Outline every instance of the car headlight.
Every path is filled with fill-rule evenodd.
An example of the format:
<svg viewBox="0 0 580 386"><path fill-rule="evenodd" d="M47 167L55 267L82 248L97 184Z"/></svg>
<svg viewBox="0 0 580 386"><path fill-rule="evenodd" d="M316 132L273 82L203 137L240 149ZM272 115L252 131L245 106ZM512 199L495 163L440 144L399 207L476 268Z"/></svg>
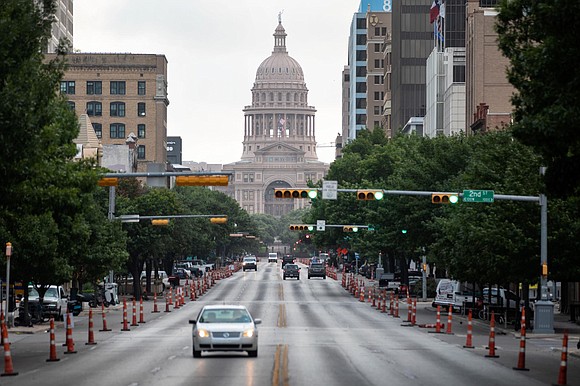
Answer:
<svg viewBox="0 0 580 386"><path fill-rule="evenodd" d="M206 338L210 336L210 332L204 329L200 329L198 330L197 331L197 336L201 338Z"/></svg>
<svg viewBox="0 0 580 386"><path fill-rule="evenodd" d="M254 336L255 335L255 331L252 327L251 329L245 330L243 333L243 337L247 337L250 338Z"/></svg>

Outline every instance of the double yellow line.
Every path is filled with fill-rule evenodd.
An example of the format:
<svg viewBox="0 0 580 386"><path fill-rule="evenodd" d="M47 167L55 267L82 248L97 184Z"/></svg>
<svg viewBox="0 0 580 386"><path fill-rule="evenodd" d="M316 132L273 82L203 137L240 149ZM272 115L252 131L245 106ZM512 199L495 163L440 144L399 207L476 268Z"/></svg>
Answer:
<svg viewBox="0 0 580 386"><path fill-rule="evenodd" d="M278 344L276 349L274 361L274 365L272 377L272 386L289 386L288 365L288 344ZM286 309L285 304L281 303L279 307L277 326L283 328L287 327ZM280 284L278 291L279 300L284 302L284 293L282 284Z"/></svg>
<svg viewBox="0 0 580 386"><path fill-rule="evenodd" d="M280 384L284 386L289 386L288 367L288 345L278 344L276 349L274 365L272 380L272 386L279 386Z"/></svg>

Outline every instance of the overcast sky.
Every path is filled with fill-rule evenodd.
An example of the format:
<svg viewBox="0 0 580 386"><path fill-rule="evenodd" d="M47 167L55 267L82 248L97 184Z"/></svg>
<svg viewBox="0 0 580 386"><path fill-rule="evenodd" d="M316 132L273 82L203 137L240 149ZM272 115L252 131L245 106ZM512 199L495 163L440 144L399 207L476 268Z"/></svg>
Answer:
<svg viewBox="0 0 580 386"><path fill-rule="evenodd" d="M74 5L74 48L82 52L164 54L168 61L168 135L183 137L183 160L223 164L237 161L241 158L244 129L243 107L251 104L251 93L257 69L262 61L271 55L274 45L273 34L278 22L278 13L282 11L282 22L287 34L286 44L289 55L299 62L305 75L305 82L309 90L308 103L316 108L316 140L319 145L330 145L341 130L341 73L347 62L347 49L350 24L361 0L137 0L75 0ZM334 158L334 147L320 147L318 151L320 161L331 162Z"/></svg>

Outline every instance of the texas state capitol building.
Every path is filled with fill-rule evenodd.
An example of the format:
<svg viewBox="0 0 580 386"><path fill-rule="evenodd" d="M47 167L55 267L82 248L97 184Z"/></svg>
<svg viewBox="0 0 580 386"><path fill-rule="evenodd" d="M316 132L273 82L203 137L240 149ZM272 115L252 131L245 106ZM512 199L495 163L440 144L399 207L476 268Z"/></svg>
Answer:
<svg viewBox="0 0 580 386"><path fill-rule="evenodd" d="M318 160L316 152L315 127L315 108L308 105L308 91L301 66L297 61L288 55L286 48L286 33L279 16L278 24L274 34L274 51L258 67L252 93L252 104L244 107L244 130L243 153L240 161L222 166L223 170L233 172L233 177L227 190L248 213L265 213L279 217L295 209L303 208L310 203L308 199L275 199L274 188L307 188L308 181L316 182L324 178L329 165Z"/></svg>

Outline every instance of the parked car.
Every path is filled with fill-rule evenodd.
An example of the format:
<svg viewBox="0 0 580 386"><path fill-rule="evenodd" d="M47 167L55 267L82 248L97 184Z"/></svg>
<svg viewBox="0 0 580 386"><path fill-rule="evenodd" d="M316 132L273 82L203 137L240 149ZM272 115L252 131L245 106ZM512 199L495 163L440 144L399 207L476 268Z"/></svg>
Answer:
<svg viewBox="0 0 580 386"><path fill-rule="evenodd" d="M326 268L324 263L311 263L309 267L308 268L308 279L310 279L313 277L321 277L326 280Z"/></svg>
<svg viewBox="0 0 580 386"><path fill-rule="evenodd" d="M283 280L286 280L287 277L295 278L300 281L300 269L298 265L296 264L291 263L287 263L284 267L283 276Z"/></svg>
<svg viewBox="0 0 580 386"><path fill-rule="evenodd" d="M253 256L245 256L242 263L242 267L243 271L244 271L252 269L256 271L257 271L257 262L255 257Z"/></svg>
<svg viewBox="0 0 580 386"><path fill-rule="evenodd" d="M57 320L63 320L64 315L68 309L68 298L63 286L57 285L50 285L47 289L43 298L42 311L44 317L53 317ZM39 302L39 295L34 286L30 285L28 288L28 296L29 306Z"/></svg>
<svg viewBox="0 0 580 386"><path fill-rule="evenodd" d="M460 282L455 280L447 279L441 279L438 283L436 291L436 296L432 304L433 307L441 306L444 307L448 307L452 305L454 311L460 311L463 307L472 308L479 308L481 304L481 299L475 293L474 288L467 283Z"/></svg>
<svg viewBox="0 0 580 386"><path fill-rule="evenodd" d="M519 307L520 303L520 299L518 295L511 291L507 290L502 287L499 288L499 293L497 287L492 287L491 292L491 306L505 307L513 309ZM489 288L483 288L483 304L489 304Z"/></svg>
<svg viewBox="0 0 580 386"><path fill-rule="evenodd" d="M258 330L256 326L261 323L261 319L253 319L246 307L241 305L206 305L201 310L195 320L189 320L189 324L193 324L192 333L193 358L200 358L203 351L246 351L250 357L258 357Z"/></svg>

